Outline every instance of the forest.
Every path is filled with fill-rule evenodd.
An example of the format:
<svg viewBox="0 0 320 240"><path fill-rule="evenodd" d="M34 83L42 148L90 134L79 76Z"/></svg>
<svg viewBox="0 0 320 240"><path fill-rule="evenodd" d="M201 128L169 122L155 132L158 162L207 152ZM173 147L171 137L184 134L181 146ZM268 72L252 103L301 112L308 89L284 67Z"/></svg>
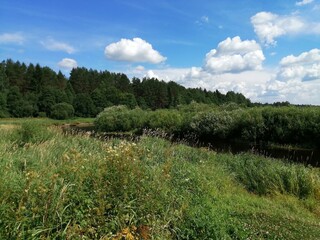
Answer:
<svg viewBox="0 0 320 240"><path fill-rule="evenodd" d="M221 105L228 102L232 102L246 106L251 104L249 100L239 93L230 92L223 94L217 90L213 92L199 88L193 89L184 87L172 81L166 82L155 79L142 79L134 78L130 81L128 77L122 73L114 73L107 71L100 71L89 69L83 67L75 68L71 71L69 78L66 78L61 71L57 73L49 67L43 67L38 64L35 65L31 63L28 65L9 59L0 63L0 117L48 117L60 119L67 118L74 116L83 117L94 117L105 108L116 105L124 105L131 109L138 107L151 110L175 107L179 105L187 104L194 102Z"/></svg>

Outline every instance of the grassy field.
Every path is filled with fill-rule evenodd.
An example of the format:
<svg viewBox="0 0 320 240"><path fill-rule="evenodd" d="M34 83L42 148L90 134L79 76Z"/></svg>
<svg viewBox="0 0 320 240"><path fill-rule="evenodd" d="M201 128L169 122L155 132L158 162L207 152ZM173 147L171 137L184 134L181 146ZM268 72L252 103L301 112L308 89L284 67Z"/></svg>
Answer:
<svg viewBox="0 0 320 240"><path fill-rule="evenodd" d="M0 120L0 239L168 239L317 239L320 235L320 170L246 154L236 155L215 153L206 149L196 149L180 144L173 144L155 136L143 136L138 142L115 139L107 141L91 138L87 135L67 135L50 120L41 120L26 119L17 121L7 120Z"/></svg>
<svg viewBox="0 0 320 240"><path fill-rule="evenodd" d="M4 128L5 125L20 125L26 122L31 122L35 123L39 125L56 125L73 124L92 123L94 122L94 118L76 118L64 120L56 120L48 118L0 118L0 127Z"/></svg>

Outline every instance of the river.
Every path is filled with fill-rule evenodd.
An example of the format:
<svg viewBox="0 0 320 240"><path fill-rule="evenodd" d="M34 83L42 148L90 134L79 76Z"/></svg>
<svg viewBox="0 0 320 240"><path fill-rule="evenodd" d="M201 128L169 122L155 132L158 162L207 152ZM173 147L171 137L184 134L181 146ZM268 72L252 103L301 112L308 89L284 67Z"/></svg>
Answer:
<svg viewBox="0 0 320 240"><path fill-rule="evenodd" d="M267 144L263 142L258 143L254 143L235 141L227 141L208 139L204 141L195 140L195 138L184 138L183 140L179 139L173 137L169 139L175 142L185 143L194 147L205 147L210 149L219 153L227 153L238 154L244 152L250 152L261 156L274 158L279 159L283 159L289 162L294 162L312 166L315 167L320 167L320 149L310 149L290 147L279 146ZM124 134L119 133L119 134L98 133L94 132L94 126L89 124L79 124L81 125L70 126L63 128L66 130L70 130L76 132L87 132L93 136L97 136L104 139L119 137L120 138L139 138L139 136L135 136Z"/></svg>

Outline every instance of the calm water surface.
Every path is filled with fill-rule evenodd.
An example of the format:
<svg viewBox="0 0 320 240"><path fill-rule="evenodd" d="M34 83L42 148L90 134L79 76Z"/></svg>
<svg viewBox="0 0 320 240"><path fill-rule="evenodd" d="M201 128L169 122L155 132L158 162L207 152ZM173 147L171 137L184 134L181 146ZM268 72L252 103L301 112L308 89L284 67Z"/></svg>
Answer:
<svg viewBox="0 0 320 240"><path fill-rule="evenodd" d="M320 149L310 149L277 147L273 147L267 144L263 143L257 144L245 142L234 142L217 140L195 141L195 139L189 140L184 139L182 140L173 140L176 141L181 142L197 147L207 147L212 150L217 152L237 154L244 152L250 152L262 156L280 159L284 159L290 162L294 162L301 163L315 167L320 167ZM91 125L79 125L75 126L71 126L68 128L76 132L92 132L95 128ZM136 136L121 134L106 134L102 137L106 139L118 137L121 138L131 138L129 139L140 137ZM97 136L101 137L101 134L92 134L93 136Z"/></svg>

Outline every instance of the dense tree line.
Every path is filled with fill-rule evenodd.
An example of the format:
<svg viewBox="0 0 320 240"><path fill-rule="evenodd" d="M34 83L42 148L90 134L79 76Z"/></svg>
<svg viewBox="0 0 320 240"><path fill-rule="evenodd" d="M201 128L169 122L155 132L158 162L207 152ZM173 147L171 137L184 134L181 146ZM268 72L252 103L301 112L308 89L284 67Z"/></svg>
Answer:
<svg viewBox="0 0 320 240"><path fill-rule="evenodd" d="M227 102L233 102L239 104L246 105L251 104L249 100L245 98L242 94L231 92L223 94L218 91L212 92L201 88L191 89L186 88L174 82L166 82L155 79L144 79L133 78L131 82L126 75L121 73L112 73L108 71L100 71L83 68L75 68L71 72L68 80L60 71L57 73L48 67L42 67L38 64L31 64L27 65L18 61L9 60L0 62L0 117L16 117L47 116L51 117L68 115L66 112L62 113L56 112L65 109L69 113L73 113L77 116L84 117L94 117L105 108L116 105L124 105L132 109L138 106L142 109L149 109L153 110L157 109L170 108L193 102L213 104L220 105Z"/></svg>

